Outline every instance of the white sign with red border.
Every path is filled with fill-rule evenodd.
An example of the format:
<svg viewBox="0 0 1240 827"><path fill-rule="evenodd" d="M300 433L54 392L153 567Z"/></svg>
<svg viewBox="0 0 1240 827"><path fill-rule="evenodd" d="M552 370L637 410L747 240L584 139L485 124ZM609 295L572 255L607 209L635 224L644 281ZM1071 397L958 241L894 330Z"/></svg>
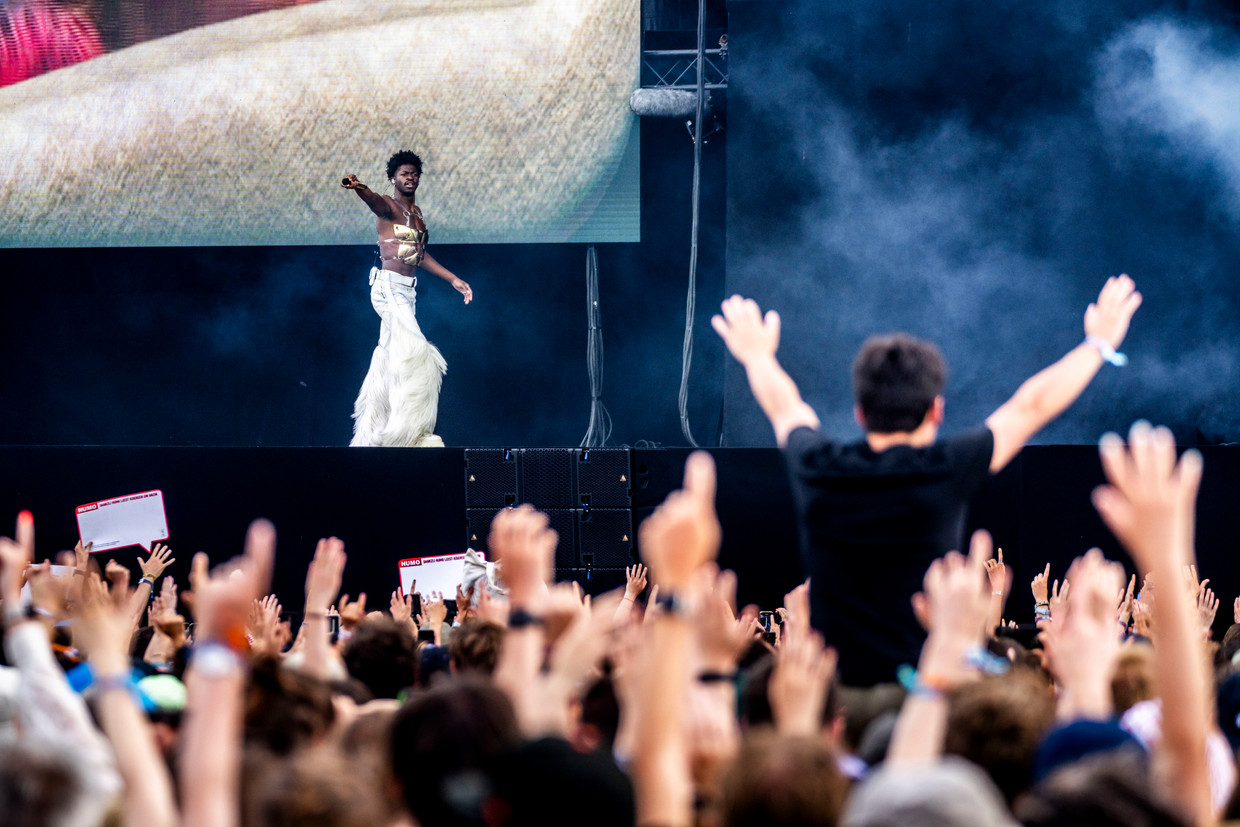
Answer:
<svg viewBox="0 0 1240 827"><path fill-rule="evenodd" d="M93 542L92 552L96 553L137 544L149 553L154 542L166 540L169 536L165 507L162 490L151 490L81 505L76 508L76 513L80 537L83 544Z"/></svg>
<svg viewBox="0 0 1240 827"><path fill-rule="evenodd" d="M433 555L403 559L398 564L402 593L408 595L415 591L426 596L433 591L440 592L445 600L456 599L457 588L463 580L465 553L458 554Z"/></svg>

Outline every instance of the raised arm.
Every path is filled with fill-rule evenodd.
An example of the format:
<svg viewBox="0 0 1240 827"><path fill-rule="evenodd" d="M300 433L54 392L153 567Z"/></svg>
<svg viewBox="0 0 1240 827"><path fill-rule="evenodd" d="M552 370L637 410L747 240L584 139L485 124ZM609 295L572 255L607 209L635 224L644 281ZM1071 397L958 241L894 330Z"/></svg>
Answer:
<svg viewBox="0 0 1240 827"><path fill-rule="evenodd" d="M752 393L773 427L778 445L784 447L791 432L799 427L817 428L820 422L813 409L803 400L796 385L780 365L775 356L780 338L780 319L776 311L768 311L764 317L755 301L733 296L722 303L722 314L712 317L712 325L732 354L745 369Z"/></svg>
<svg viewBox="0 0 1240 827"><path fill-rule="evenodd" d="M375 192L359 181L355 174L347 174L342 180L341 186L346 189L353 190L377 217L388 220L393 220L392 208L387 199L380 194Z"/></svg>
<svg viewBox="0 0 1240 827"><path fill-rule="evenodd" d="M990 471L995 473L1002 469L1038 431L1054 419L1076 400L1097 373L1105 358L1123 364L1117 351L1125 338L1131 318L1141 303L1142 297L1131 278L1125 274L1107 280L1096 302L1089 305L1084 316L1085 340L1062 358L1024 382L1012 397L985 421L995 437Z"/></svg>

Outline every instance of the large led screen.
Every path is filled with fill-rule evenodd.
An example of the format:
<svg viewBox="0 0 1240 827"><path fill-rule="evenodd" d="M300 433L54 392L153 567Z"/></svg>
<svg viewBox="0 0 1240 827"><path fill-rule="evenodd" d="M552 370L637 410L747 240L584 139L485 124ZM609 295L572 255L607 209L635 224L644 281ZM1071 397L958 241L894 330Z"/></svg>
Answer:
<svg viewBox="0 0 1240 827"><path fill-rule="evenodd" d="M358 198L338 185L349 172L380 192L392 192L384 173L385 161L396 149L412 148L426 163L418 197L436 243L636 241L639 233L638 129L626 103L640 71L639 0L0 0L0 247L366 244L374 241L374 219Z"/></svg>

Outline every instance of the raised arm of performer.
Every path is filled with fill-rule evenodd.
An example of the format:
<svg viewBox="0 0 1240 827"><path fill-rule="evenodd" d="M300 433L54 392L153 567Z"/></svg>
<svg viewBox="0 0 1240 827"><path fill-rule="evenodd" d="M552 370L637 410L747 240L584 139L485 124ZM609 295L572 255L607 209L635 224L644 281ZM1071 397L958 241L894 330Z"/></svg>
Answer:
<svg viewBox="0 0 1240 827"><path fill-rule="evenodd" d="M366 185L358 180L356 174L349 174L343 177L341 186L347 189L353 190L378 218L393 221L394 215L391 204L388 198L372 190Z"/></svg>
<svg viewBox="0 0 1240 827"><path fill-rule="evenodd" d="M995 439L990 470L993 474L1002 469L1038 431L1054 419L1076 400L1106 361L1121 365L1127 360L1117 351L1126 336L1131 318L1143 299L1130 276L1121 275L1107 280L1096 302L1089 305L1084 316L1085 339L1061 359L1024 382L1012 397L994 412L986 421Z"/></svg>
<svg viewBox="0 0 1240 827"><path fill-rule="evenodd" d="M774 429L778 445L784 447L791 432L800 427L818 428L820 421L816 413L802 398L798 388L776 359L780 333L780 317L775 311L769 311L763 316L756 302L734 295L722 303L722 314L712 317L712 325L732 354L745 369L751 390Z"/></svg>

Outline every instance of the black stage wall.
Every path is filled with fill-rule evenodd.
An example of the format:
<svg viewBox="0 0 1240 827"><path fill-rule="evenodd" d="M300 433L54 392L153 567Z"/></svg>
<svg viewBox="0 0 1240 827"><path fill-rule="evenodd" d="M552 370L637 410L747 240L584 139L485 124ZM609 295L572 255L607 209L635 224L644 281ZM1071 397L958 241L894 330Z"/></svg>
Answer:
<svg viewBox="0 0 1240 827"><path fill-rule="evenodd" d="M75 505L157 487L164 491L178 578L184 584L193 552L204 549L216 563L239 552L247 523L257 515L273 519L280 536L274 588L290 610L300 609L306 567L318 537L332 535L344 538L349 556L342 590L353 595L366 590L372 606L381 610L398 582L396 561L409 555L463 551L467 540L466 453L463 449L384 450L332 449L54 448L0 448L0 513L7 521L24 507L35 513L40 554L72 546L76 538ZM1049 560L1053 576L1061 578L1070 560L1095 544L1114 559L1126 559L1089 505L1089 491L1103 480L1095 449L1084 446L1028 447L1009 468L991 480L975 501L969 524L990 529L1015 574L1009 617L1027 622L1032 616L1028 582ZM740 574L740 601L773 609L800 578L793 510L780 455L773 449L714 449L719 474L717 506L725 535L720 564ZM1235 553L1234 491L1240 490L1240 449L1207 447L1198 523L1199 568L1222 600L1216 631L1229 625L1231 599L1240 593L1240 560ZM627 451L633 521L638 524L679 482L687 449ZM560 577L579 579L592 593L624 583L619 569L561 569ZM119 562L134 563L136 547L112 554ZM884 577L885 560L873 560L873 577Z"/></svg>

